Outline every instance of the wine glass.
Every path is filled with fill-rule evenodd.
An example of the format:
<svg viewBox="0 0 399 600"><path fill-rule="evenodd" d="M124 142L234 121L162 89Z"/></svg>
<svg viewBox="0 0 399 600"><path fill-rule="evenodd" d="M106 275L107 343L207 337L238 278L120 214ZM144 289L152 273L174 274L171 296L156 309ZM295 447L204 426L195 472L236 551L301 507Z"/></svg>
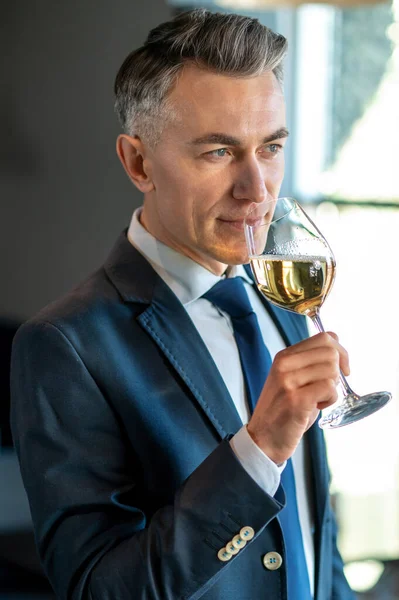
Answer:
<svg viewBox="0 0 399 600"><path fill-rule="evenodd" d="M336 265L333 253L326 240L296 200L292 198L281 198L259 204L246 216L244 228L250 262L257 286L263 295L272 303L284 309L308 316L320 332L325 332L318 312L333 284ZM318 424L322 428L337 428L359 420L375 412L387 404L391 398L390 392L378 392L360 396L352 390L341 371L340 378L344 393L344 401L320 419Z"/></svg>

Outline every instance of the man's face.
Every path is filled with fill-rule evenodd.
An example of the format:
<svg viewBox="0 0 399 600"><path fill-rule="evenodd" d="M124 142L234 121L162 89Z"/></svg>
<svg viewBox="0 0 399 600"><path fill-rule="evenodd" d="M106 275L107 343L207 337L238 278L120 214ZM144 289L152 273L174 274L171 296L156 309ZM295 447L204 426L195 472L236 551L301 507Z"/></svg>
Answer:
<svg viewBox="0 0 399 600"><path fill-rule="evenodd" d="M175 117L168 121L155 148L145 148L144 167L152 179L153 189L145 195L142 223L159 240L196 261L215 273L221 274L228 265L248 262L243 226L243 219L255 204L278 197L284 171L283 147L287 136L284 99L280 86L272 72L249 78L235 78L188 66L183 71L169 97Z"/></svg>

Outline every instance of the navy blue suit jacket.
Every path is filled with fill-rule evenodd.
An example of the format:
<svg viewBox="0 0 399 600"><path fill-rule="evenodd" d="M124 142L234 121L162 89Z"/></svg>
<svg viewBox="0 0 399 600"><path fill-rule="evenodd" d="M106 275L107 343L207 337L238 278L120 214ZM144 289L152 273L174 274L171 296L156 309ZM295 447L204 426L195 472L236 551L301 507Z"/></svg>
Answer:
<svg viewBox="0 0 399 600"><path fill-rule="evenodd" d="M266 570L261 559L270 550L285 556L281 532L276 516L283 506L259 487L238 462L227 441L241 426L240 419L225 385L205 345L181 303L143 257L129 244L125 233L121 235L106 264L64 298L52 304L20 329L14 342L12 362L12 430L31 507L37 544L45 570L59 599L88 600L236 600L283 600L287 598L285 561L277 571ZM312 464L316 522L316 600L353 600L353 596L342 573L342 563L336 547L336 528L328 497L329 476L322 433L316 425L307 434ZM265 304L288 345L308 335L302 318ZM219 561L216 553L244 526L251 526L257 535L228 563Z"/></svg>

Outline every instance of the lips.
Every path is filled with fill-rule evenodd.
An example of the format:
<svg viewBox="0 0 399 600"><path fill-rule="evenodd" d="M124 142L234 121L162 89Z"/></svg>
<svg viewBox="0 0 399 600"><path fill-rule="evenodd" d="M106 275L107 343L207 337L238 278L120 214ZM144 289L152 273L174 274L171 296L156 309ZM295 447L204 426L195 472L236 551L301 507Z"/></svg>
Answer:
<svg viewBox="0 0 399 600"><path fill-rule="evenodd" d="M252 227L255 228L265 224L265 216L260 216L262 217L255 217L251 219L247 219L246 222L247 225Z"/></svg>
<svg viewBox="0 0 399 600"><path fill-rule="evenodd" d="M233 219L225 219L219 218L221 219L217 219L222 223L235 228L241 231L243 231L244 227L244 218L232 220Z"/></svg>
<svg viewBox="0 0 399 600"><path fill-rule="evenodd" d="M257 227L264 224L264 216L262 217L258 217L250 219L243 217L236 219L227 219L219 218L220 221L227 224L237 228L243 231L244 225L244 221L248 225L252 227Z"/></svg>

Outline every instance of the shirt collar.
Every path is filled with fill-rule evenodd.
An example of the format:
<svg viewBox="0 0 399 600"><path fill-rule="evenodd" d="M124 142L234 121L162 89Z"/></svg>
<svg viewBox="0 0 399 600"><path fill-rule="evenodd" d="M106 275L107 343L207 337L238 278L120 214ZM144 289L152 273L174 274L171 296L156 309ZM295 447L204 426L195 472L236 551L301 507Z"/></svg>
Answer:
<svg viewBox="0 0 399 600"><path fill-rule="evenodd" d="M205 268L188 257L179 253L158 240L142 226L139 219L142 207L134 210L127 236L129 241L139 252L145 256L159 276L163 279L176 295L183 305L187 305L201 297L218 282L225 278L225 276L219 276L212 273ZM242 265L230 267L227 277L241 276L246 282L253 283Z"/></svg>

